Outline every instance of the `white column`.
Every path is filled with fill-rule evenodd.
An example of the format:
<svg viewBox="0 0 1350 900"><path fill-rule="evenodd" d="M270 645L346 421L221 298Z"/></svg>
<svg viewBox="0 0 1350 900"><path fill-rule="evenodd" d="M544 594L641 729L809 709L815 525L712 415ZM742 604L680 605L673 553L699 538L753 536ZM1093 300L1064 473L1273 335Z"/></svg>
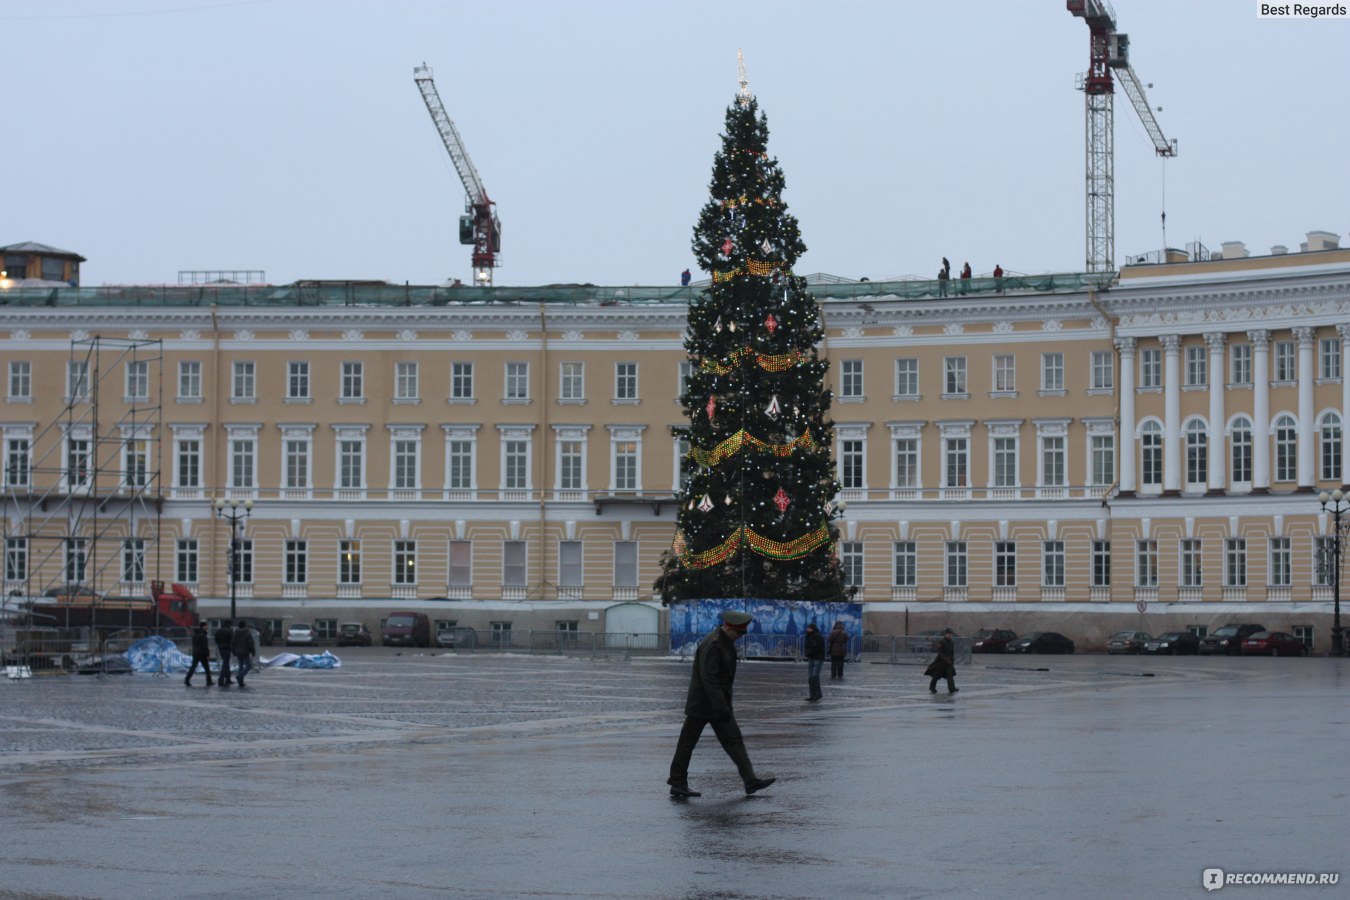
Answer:
<svg viewBox="0 0 1350 900"><path fill-rule="evenodd" d="M1225 387L1224 355L1226 336L1223 332L1205 333L1204 338L1209 348L1209 422L1208 439L1209 447L1208 470L1208 491L1220 492L1225 488L1226 456L1224 445Z"/></svg>
<svg viewBox="0 0 1350 900"><path fill-rule="evenodd" d="M1117 451L1119 474L1119 491L1133 493L1136 489L1135 404L1135 359L1136 339L1132 337L1121 337L1114 341L1120 356L1120 371L1118 388L1120 392L1120 445Z"/></svg>
<svg viewBox="0 0 1350 900"><path fill-rule="evenodd" d="M1164 491L1180 491L1181 479L1180 427L1180 384L1179 351L1182 338L1178 335L1163 335L1160 339L1164 349L1164 478L1163 483Z"/></svg>
<svg viewBox="0 0 1350 900"><path fill-rule="evenodd" d="M1314 386L1316 377L1314 352L1315 342L1315 328L1303 326L1294 328L1293 332L1298 342L1298 415L1297 472L1297 487L1310 489L1315 485L1314 396Z"/></svg>
<svg viewBox="0 0 1350 900"><path fill-rule="evenodd" d="M1336 326L1337 332L1340 337L1342 357L1341 368L1342 398L1341 414L1343 449L1345 436L1350 430L1347 426L1347 417L1350 413L1350 323ZM1342 470L1340 474L1340 483L1343 485L1347 483L1345 476L1344 449L1343 454Z"/></svg>
<svg viewBox="0 0 1350 900"><path fill-rule="evenodd" d="M1253 347L1253 460L1252 487L1254 491L1267 491L1270 485L1269 453L1270 449L1269 382L1269 340L1270 334L1268 330L1255 330L1247 333Z"/></svg>

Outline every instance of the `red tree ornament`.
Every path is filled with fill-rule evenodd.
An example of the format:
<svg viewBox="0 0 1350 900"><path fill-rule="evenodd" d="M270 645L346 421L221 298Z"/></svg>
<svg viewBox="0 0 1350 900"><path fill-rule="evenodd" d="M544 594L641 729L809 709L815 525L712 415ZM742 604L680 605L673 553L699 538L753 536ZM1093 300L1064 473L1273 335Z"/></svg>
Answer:
<svg viewBox="0 0 1350 900"><path fill-rule="evenodd" d="M791 502L790 498L781 486L774 496L773 501L775 507L779 510L780 514L785 513Z"/></svg>
<svg viewBox="0 0 1350 900"><path fill-rule="evenodd" d="M734 248L734 244L730 238L726 238L721 246L721 251L724 256L730 256Z"/></svg>
<svg viewBox="0 0 1350 900"><path fill-rule="evenodd" d="M707 403L706 408L707 414L710 421L713 419L716 407L716 397L710 397Z"/></svg>
<svg viewBox="0 0 1350 900"><path fill-rule="evenodd" d="M778 322L775 316L771 312L766 318L764 325L771 335L775 333L778 326Z"/></svg>

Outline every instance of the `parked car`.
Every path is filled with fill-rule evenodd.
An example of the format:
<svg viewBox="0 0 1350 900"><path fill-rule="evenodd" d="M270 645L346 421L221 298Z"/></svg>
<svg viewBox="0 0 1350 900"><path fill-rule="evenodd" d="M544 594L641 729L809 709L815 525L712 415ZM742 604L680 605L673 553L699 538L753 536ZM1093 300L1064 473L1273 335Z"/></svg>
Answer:
<svg viewBox="0 0 1350 900"><path fill-rule="evenodd" d="M341 647L352 646L371 646L373 642L372 634L363 623L342 623L339 627L337 639L337 646Z"/></svg>
<svg viewBox="0 0 1350 900"><path fill-rule="evenodd" d="M1005 648L1005 652L1013 652L1051 654L1073 654L1075 650L1074 642L1060 633L1050 632L1034 632L1009 642Z"/></svg>
<svg viewBox="0 0 1350 900"><path fill-rule="evenodd" d="M1014 631L1003 629L980 629L972 638L972 652L979 653L991 653L1004 652L1006 645L1017 637Z"/></svg>
<svg viewBox="0 0 1350 900"><path fill-rule="evenodd" d="M472 649L476 647L476 632L474 628L462 626L454 626L437 631L435 642L437 647L452 649Z"/></svg>
<svg viewBox="0 0 1350 900"><path fill-rule="evenodd" d="M1136 654L1141 653L1146 643L1153 639L1150 634L1140 631L1123 631L1112 635L1107 642L1107 654Z"/></svg>
<svg viewBox="0 0 1350 900"><path fill-rule="evenodd" d="M384 623L382 631L382 644L386 646L414 646L428 648L432 645L431 623L429 617L424 613L409 611L398 611L390 614Z"/></svg>
<svg viewBox="0 0 1350 900"><path fill-rule="evenodd" d="M316 637L312 626L307 623L293 623L288 627L285 642L287 646L305 645L310 646L316 644Z"/></svg>
<svg viewBox="0 0 1350 900"><path fill-rule="evenodd" d="M1181 655L1194 655L1198 653L1199 637L1189 632L1168 632L1146 641L1143 648L1143 653L1154 654Z"/></svg>
<svg viewBox="0 0 1350 900"><path fill-rule="evenodd" d="M1265 630L1263 625L1250 623L1232 624L1222 626L1200 640L1199 653L1203 655L1217 654L1238 655L1241 651L1242 642L1247 637L1257 632Z"/></svg>
<svg viewBox="0 0 1350 900"><path fill-rule="evenodd" d="M1303 641L1288 633L1275 631L1260 631L1252 634L1243 640L1241 647L1241 654L1246 655L1297 656L1307 656L1307 648Z"/></svg>

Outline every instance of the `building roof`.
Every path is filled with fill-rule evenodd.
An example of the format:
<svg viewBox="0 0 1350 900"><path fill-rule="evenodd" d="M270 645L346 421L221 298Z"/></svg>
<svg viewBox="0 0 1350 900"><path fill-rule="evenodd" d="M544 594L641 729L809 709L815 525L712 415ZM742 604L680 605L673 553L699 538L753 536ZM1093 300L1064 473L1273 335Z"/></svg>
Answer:
<svg viewBox="0 0 1350 900"><path fill-rule="evenodd" d="M72 251L64 250L40 243L29 241L4 246L0 246L0 252L18 252L35 253L56 256L72 257L80 261L87 261L84 257Z"/></svg>

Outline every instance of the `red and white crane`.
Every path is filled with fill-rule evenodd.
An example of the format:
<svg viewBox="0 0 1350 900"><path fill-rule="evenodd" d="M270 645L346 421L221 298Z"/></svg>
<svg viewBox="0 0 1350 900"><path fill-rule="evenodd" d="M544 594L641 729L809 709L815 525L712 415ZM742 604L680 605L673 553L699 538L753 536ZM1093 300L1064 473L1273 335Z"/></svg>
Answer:
<svg viewBox="0 0 1350 900"><path fill-rule="evenodd" d="M1106 0L1066 0L1069 13L1084 19L1090 30L1090 68L1082 77L1080 87L1085 93L1086 117L1086 263L1088 272L1108 272L1114 270L1114 193L1113 108L1114 86L1112 71L1129 98L1154 144L1157 155L1165 158L1177 156L1177 142L1164 136L1144 93L1143 86L1128 61L1129 36L1117 32L1114 10Z"/></svg>
<svg viewBox="0 0 1350 900"><path fill-rule="evenodd" d="M498 264L497 256L500 252L500 222L496 214L494 202L489 199L479 175L469 157L455 125L444 109L435 86L431 69L424 64L414 69L414 79L466 191L466 214L460 217L459 227L460 243L473 245L472 260L474 285L492 286L493 270Z"/></svg>

